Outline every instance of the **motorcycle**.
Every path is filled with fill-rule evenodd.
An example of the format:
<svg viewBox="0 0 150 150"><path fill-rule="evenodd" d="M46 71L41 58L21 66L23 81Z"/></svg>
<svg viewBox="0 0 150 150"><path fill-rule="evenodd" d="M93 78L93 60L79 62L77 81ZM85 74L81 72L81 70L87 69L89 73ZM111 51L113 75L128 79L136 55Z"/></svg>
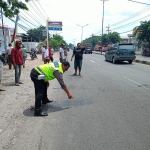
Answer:
<svg viewBox="0 0 150 150"><path fill-rule="evenodd" d="M142 56L150 56L150 50L146 49L145 48L142 54Z"/></svg>
<svg viewBox="0 0 150 150"><path fill-rule="evenodd" d="M37 55L36 54L36 50L32 48L30 54L31 59L34 60L34 58L38 59Z"/></svg>

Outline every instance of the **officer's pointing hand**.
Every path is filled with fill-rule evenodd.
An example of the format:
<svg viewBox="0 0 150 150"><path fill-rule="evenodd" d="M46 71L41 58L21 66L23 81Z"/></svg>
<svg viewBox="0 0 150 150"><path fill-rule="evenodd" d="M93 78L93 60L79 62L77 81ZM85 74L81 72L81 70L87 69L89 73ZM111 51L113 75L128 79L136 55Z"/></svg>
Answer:
<svg viewBox="0 0 150 150"><path fill-rule="evenodd" d="M68 94L68 99L74 99L72 95L70 94Z"/></svg>

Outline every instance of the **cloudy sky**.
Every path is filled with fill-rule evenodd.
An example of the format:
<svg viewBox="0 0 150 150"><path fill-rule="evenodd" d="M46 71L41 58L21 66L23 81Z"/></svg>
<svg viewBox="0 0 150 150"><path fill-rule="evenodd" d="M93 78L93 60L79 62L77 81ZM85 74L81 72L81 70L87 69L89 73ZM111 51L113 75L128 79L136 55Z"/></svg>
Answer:
<svg viewBox="0 0 150 150"><path fill-rule="evenodd" d="M30 11L21 11L20 18L25 18L19 20L19 23L26 27L27 29L36 28L41 25L46 26L46 20L48 17L50 21L62 21L63 25L63 31L50 31L50 34L54 34L57 33L63 36L67 43L77 43L81 41L82 25L83 27L83 33L82 40L83 40L89 37L93 34L96 35L100 35L102 32L102 22L103 2L100 0L31 0L27 5ZM104 11L105 12L104 19L104 24L103 33L107 33L106 28L109 24L111 32L116 32L121 33L121 37L127 37L127 34L130 34L132 29L140 24L140 21L144 21L150 19L150 5L146 5L126 0L105 0ZM4 23L10 27L14 27L14 23L8 19L4 17ZM150 4L150 0L132 0L135 1ZM19 27L18 30L19 33L27 33Z"/></svg>

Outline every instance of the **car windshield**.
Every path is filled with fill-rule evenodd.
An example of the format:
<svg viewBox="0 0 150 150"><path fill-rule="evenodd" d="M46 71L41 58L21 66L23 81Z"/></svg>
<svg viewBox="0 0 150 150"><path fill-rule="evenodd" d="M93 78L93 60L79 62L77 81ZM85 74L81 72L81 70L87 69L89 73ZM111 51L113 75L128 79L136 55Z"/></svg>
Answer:
<svg viewBox="0 0 150 150"><path fill-rule="evenodd" d="M119 49L123 49L132 50L134 49L134 46L132 45L119 45Z"/></svg>

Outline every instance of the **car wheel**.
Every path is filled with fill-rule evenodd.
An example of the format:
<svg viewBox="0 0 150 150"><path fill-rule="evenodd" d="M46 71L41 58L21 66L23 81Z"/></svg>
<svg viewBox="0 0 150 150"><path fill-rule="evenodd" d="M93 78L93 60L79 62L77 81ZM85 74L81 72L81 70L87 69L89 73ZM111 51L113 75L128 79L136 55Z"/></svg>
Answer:
<svg viewBox="0 0 150 150"><path fill-rule="evenodd" d="M112 61L114 65L116 62L115 58L113 56Z"/></svg>
<svg viewBox="0 0 150 150"><path fill-rule="evenodd" d="M105 55L105 61L108 61L106 57Z"/></svg>
<svg viewBox="0 0 150 150"><path fill-rule="evenodd" d="M132 64L132 60L127 61L130 63L128 64Z"/></svg>

